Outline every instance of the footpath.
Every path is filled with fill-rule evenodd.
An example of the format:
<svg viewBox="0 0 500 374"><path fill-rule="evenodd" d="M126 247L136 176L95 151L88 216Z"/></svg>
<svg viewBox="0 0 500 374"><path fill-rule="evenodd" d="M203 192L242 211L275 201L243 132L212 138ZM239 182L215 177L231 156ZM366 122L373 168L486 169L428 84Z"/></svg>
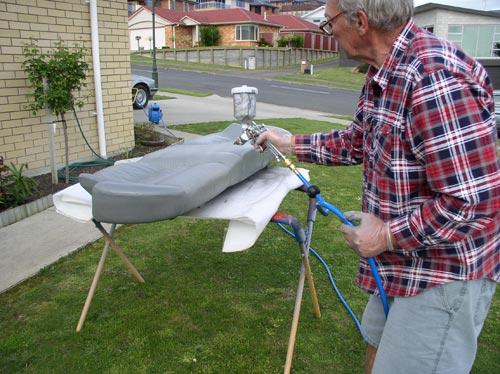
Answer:
<svg viewBox="0 0 500 374"><path fill-rule="evenodd" d="M57 213L53 206L45 210L13 224L0 228L0 293L13 287L28 278L36 274L45 267L89 244L97 240L102 236L91 222L81 223ZM177 97L175 99L156 101L160 104L167 127L176 136L188 140L196 135L175 131L175 125L219 121L234 120L232 98L224 98L214 95L202 98L183 95L174 95L169 93L164 95ZM262 103L257 102L257 118L303 118L341 123L346 121L330 118L324 113ZM141 110L135 110L134 115L135 123L147 122L147 115Z"/></svg>

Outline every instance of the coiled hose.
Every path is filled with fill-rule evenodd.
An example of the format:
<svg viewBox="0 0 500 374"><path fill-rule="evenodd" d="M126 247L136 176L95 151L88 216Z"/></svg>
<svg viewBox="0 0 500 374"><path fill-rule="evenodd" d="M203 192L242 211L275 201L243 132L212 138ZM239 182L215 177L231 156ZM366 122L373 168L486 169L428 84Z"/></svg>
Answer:
<svg viewBox="0 0 500 374"><path fill-rule="evenodd" d="M82 130L78 117L73 106L72 110L81 134L91 152L99 159L91 161L85 162L81 162L71 163L69 166L69 173L70 173L78 168L83 167L106 166L110 166L114 164L114 161L105 159L95 152L95 151L89 143ZM57 174L58 179L65 179L66 175L65 167L61 167L63 168L58 169ZM78 183L78 176L74 176L69 178L70 183Z"/></svg>

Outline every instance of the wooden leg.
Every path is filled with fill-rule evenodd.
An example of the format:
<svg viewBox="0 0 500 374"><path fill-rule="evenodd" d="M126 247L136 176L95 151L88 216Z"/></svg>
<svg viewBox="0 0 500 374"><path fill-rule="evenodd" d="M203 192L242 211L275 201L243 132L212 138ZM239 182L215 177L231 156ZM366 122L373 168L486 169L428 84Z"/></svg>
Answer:
<svg viewBox="0 0 500 374"><path fill-rule="evenodd" d="M371 374L375 359L376 358L377 348L376 348L369 344L367 344L367 347L365 357L365 374Z"/></svg>
<svg viewBox="0 0 500 374"><path fill-rule="evenodd" d="M108 252L109 246L108 242L106 242L99 262L88 294L77 326L76 331L80 332L82 328L89 308L98 282L103 269L105 260Z"/></svg>
<svg viewBox="0 0 500 374"><path fill-rule="evenodd" d="M107 255L109 247L109 242L106 240L103 250L89 291L76 329L77 332L80 332L82 328L95 291L96 287L101 275ZM113 236L116 225L112 224L110 231L110 235Z"/></svg>
<svg viewBox="0 0 500 374"><path fill-rule="evenodd" d="M313 305L315 310L315 314L317 318L321 318L321 313L317 296L310 266L308 258L308 252L303 244L300 246L301 250L303 265L310 289Z"/></svg>
<svg viewBox="0 0 500 374"><path fill-rule="evenodd" d="M106 240L112 247L122 260L127 266L131 271L139 282L141 283L145 283L144 279L142 277L118 246L113 239L106 231L100 222L94 221L94 222L96 226L101 232Z"/></svg>
<svg viewBox="0 0 500 374"><path fill-rule="evenodd" d="M284 373L286 374L290 373L293 356L295 342L298 325L300 313L303 292L305 280L305 272L303 268L302 268L300 273L294 310L291 329L287 353L285 368Z"/></svg>
<svg viewBox="0 0 500 374"><path fill-rule="evenodd" d="M130 269L139 282L146 283L142 277L116 244L112 238L117 224L112 225L109 234L99 222L94 221L95 225L103 235L106 241L90 288L77 326L76 331L80 332L82 328L96 288L100 278L109 249L109 244Z"/></svg>
<svg viewBox="0 0 500 374"><path fill-rule="evenodd" d="M300 244L302 258L302 262L295 304L289 341L286 360L284 373L289 374L291 370L291 366L293 357L295 343L300 313L302 299L305 281L306 277L308 279L308 283L310 288L316 317L320 319L321 314L316 292L308 259L308 252L303 244Z"/></svg>

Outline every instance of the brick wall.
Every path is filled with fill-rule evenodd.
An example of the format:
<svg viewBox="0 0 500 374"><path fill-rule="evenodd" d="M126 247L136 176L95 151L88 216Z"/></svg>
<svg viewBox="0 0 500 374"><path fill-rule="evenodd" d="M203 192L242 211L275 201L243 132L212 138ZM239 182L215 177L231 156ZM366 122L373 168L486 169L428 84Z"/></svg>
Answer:
<svg viewBox="0 0 500 374"><path fill-rule="evenodd" d="M220 37L218 44L219 46L232 47L245 47L258 46L259 41L236 41L235 38L236 33L234 24L229 25L217 25ZM182 26L175 26L176 48L189 48L193 46L192 35L194 27ZM277 27L259 25L259 39L264 32L271 35L278 34L279 28ZM165 34L166 46L173 49L173 43L172 39L173 33L173 26L165 26Z"/></svg>
<svg viewBox="0 0 500 374"><path fill-rule="evenodd" d="M259 40L256 41L239 41L235 40L236 33L235 29L236 25L225 25L219 26L220 38L218 45L223 46L239 47L248 46L256 46L259 44ZM260 40L261 34L277 34L279 30L279 27L260 25L258 25L259 35Z"/></svg>
<svg viewBox="0 0 500 374"><path fill-rule="evenodd" d="M9 165L10 161L17 166L26 163L31 175L47 172L50 168L48 132L48 123L51 119L47 111L43 110L34 115L24 107L28 101L26 94L30 93L29 83L22 68L24 57L22 53L23 44L29 42L31 38L37 39L44 52L51 50L54 43L60 39L69 46L75 43L83 44L91 51L91 37L89 5L85 1L77 0L1 0L0 8L0 154ZM133 113L131 103L130 68L127 2L110 0L98 0L99 35L102 82L104 123L106 131L106 150L108 156L122 152L133 147L134 142L133 125ZM86 138L95 151L99 153L96 111L93 77L92 61L89 55L90 69L86 91L81 93L91 95L83 108L77 110L77 115ZM70 154L70 162L76 162L95 158L82 137L72 113L67 113ZM58 168L64 165L64 143L62 125L58 124L56 134L56 153Z"/></svg>

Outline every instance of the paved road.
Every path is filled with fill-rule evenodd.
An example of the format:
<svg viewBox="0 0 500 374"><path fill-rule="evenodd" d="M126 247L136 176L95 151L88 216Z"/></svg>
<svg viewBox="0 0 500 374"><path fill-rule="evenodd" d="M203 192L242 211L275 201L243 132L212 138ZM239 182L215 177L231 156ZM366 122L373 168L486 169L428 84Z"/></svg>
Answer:
<svg viewBox="0 0 500 374"><path fill-rule="evenodd" d="M265 103L304 109L324 112L334 114L353 115L359 95L356 91L345 90L272 80L272 75L281 75L298 71L298 68L267 71L232 71L218 73L208 72L200 72L177 69L158 68L159 87L167 87L212 93L222 97L230 97L231 88L243 85L257 87L259 91L257 101ZM151 68L144 66L132 66L132 72L139 75L151 76Z"/></svg>

